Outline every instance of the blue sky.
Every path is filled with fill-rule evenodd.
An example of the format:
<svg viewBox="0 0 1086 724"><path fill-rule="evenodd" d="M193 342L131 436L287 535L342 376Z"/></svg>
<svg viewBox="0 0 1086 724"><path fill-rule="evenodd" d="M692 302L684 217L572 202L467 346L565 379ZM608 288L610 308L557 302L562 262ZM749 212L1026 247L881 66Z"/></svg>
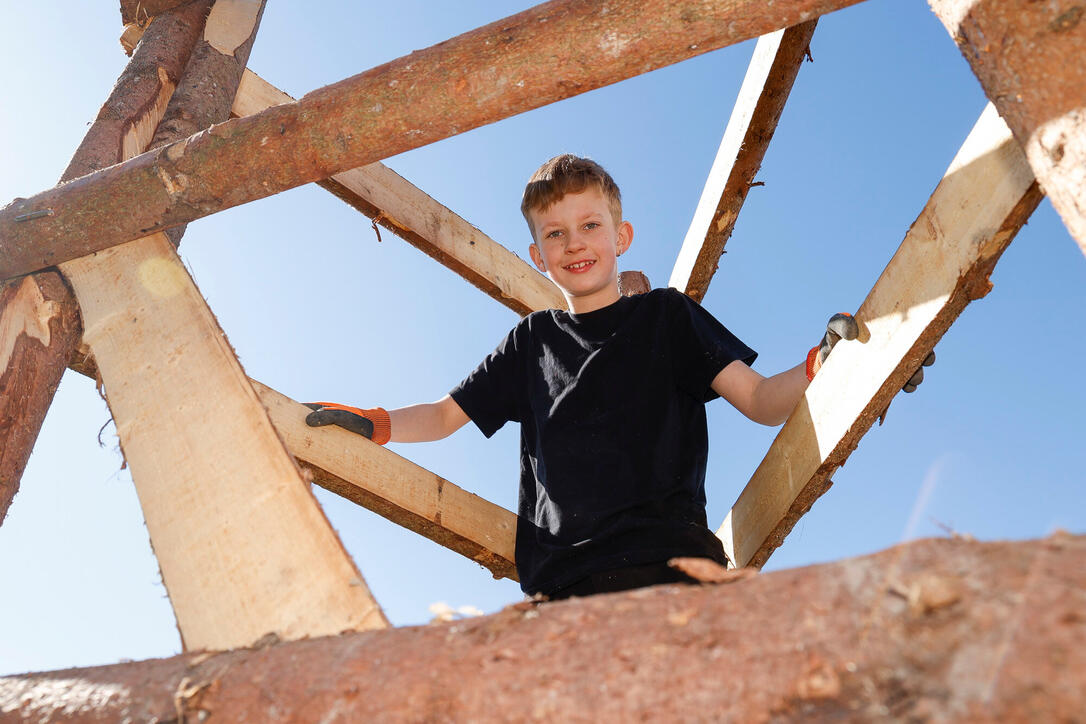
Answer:
<svg viewBox="0 0 1086 724"><path fill-rule="evenodd" d="M950 529L986 540L1042 537L1056 528L1086 531L1083 358L1086 354L1086 261L1046 200L1007 251L993 274L994 291L969 306L937 347L938 361L918 393L895 399L884 426L873 429L767 566L767 571L853 556ZM756 368L768 375L799 363L834 311L855 311L906 233L985 105L983 93L945 31L921 1L873 0L822 18L771 148L704 304L761 355ZM190 224L181 251L249 374L298 400L319 399L391 407L439 398L469 372L517 320L514 314L388 232L378 244L367 219L319 188L307 186ZM174 620L106 407L88 380L72 373L65 376L0 536L0 674L166 656L180 651ZM403 176L526 259L529 237L518 208L524 181L540 162L564 150L594 157L616 176L636 238L623 268L643 270L655 285L666 284L753 49L748 42L386 160ZM119 14L111 3L0 2L5 20L0 27L0 203L53 186L127 60L117 45ZM249 67L295 96L525 8L528 3L432 3L408 0L398 3L269 3ZM396 625L424 623L436 601L494 611L521 598L517 585L347 502L318 490L317 496L386 612ZM444 442L391 446L397 453L507 508L515 509L518 430L510 424L489 441L470 425ZM777 432L756 426L720 401L710 404L709 521L719 524Z"/></svg>

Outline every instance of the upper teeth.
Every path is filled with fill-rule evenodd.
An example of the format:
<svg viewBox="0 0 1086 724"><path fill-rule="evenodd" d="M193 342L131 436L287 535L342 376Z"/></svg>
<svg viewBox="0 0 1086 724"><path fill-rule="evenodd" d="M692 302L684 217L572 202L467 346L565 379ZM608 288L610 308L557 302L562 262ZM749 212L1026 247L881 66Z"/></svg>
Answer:
<svg viewBox="0 0 1086 724"><path fill-rule="evenodd" d="M591 264L591 261L584 261L573 264L569 265L568 264L567 268L572 269L577 269L585 267Z"/></svg>

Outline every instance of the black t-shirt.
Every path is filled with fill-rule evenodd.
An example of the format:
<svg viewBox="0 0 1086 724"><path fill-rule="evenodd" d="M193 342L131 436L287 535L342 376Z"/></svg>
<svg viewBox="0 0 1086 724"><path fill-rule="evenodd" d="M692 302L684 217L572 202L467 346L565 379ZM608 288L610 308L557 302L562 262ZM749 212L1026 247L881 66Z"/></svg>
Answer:
<svg viewBox="0 0 1086 724"><path fill-rule="evenodd" d="M527 593L550 593L597 571L661 561L674 556L697 556L726 561L721 544L706 524L704 483L708 445L704 404L717 396L709 385L719 371L736 359L751 364L757 355L693 300L674 289L659 289L640 296L622 298L610 306L580 315L557 310L538 311L524 318L483 362L450 395L488 438L509 421L521 422L521 465L516 561L522 587Z"/></svg>

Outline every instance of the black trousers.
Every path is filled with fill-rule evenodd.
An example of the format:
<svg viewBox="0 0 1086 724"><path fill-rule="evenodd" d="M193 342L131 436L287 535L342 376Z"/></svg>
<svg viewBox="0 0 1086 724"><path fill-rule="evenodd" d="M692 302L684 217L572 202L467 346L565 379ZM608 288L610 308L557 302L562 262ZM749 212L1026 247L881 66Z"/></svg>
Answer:
<svg viewBox="0 0 1086 724"><path fill-rule="evenodd" d="M560 600L575 596L582 597L596 594L622 591L660 584L671 583L698 584L699 581L667 565L666 561L655 563L614 569L593 574L548 595L549 600Z"/></svg>

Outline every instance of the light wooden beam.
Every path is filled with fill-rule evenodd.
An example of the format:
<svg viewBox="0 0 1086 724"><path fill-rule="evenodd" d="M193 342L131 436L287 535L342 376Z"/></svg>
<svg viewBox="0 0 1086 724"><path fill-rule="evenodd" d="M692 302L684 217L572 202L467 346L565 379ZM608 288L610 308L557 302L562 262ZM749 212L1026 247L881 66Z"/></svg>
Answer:
<svg viewBox="0 0 1086 724"><path fill-rule="evenodd" d="M717 266L774 133L800 67L809 51L809 44L818 20L811 21L763 36L758 41L703 192L672 272L668 285L684 292L699 302L703 299Z"/></svg>
<svg viewBox="0 0 1086 724"><path fill-rule="evenodd" d="M1022 146L1035 176L1085 255L1086 251L1086 64L1086 6L1078 2L996 2L989 0L928 0L932 8L960 48L985 91Z"/></svg>
<svg viewBox="0 0 1086 724"><path fill-rule="evenodd" d="M488 295L521 315L548 308L566 309L564 298L551 281L509 250L379 162L349 170L317 183L468 281ZM234 102L233 113L240 117L256 114L273 106L294 102L293 98L247 69Z"/></svg>
<svg viewBox="0 0 1086 724"><path fill-rule="evenodd" d="M993 107L987 107L917 220L856 314L861 330L860 340L838 344L773 443L717 533L735 566L761 566L801 517L831 484L830 476L843 463L872 424L969 302L985 295L991 288L989 278L995 263L1042 198L1024 155Z"/></svg>
<svg viewBox="0 0 1086 724"><path fill-rule="evenodd" d="M0 291L0 523L12 500L64 370L82 335L78 306L66 282L55 270L12 281ZM200 35L211 0L201 0L160 16L146 28L146 40L124 70L60 180L68 181L122 161L122 148L138 137L145 141L159 121Z"/></svg>
<svg viewBox="0 0 1086 724"><path fill-rule="evenodd" d="M382 447L348 431L332 426L313 428L305 424L305 417L312 410L253 380L253 385L289 450L313 472L315 483L435 542L471 559L490 570L494 577L517 580L514 561L516 514L465 490Z"/></svg>
<svg viewBox="0 0 1086 724"><path fill-rule="evenodd" d="M538 107L849 6L861 0L791 0L772 4L759 0L719 0L693 5L684 0L645 3L640 0L616 0L602 4L554 0L308 94L298 101L229 122L74 182L11 204L0 212L0 280L78 257L382 159Z"/></svg>
<svg viewBox="0 0 1086 724"><path fill-rule="evenodd" d="M73 288L83 314L84 340L94 355L124 454L130 467L152 543L186 649L226 649L250 645L271 632L284 639L333 634L343 630L386 627L387 622L280 439L211 312L164 232L58 265ZM202 50L194 54L178 87L193 90L206 78L223 78L222 66L245 65L264 1L253 0L242 15L210 13L204 32ZM197 106L204 99L224 118L241 72L237 67L233 86L217 97L178 92L165 111L164 119L200 117ZM222 37L242 39L237 46L221 45Z"/></svg>

